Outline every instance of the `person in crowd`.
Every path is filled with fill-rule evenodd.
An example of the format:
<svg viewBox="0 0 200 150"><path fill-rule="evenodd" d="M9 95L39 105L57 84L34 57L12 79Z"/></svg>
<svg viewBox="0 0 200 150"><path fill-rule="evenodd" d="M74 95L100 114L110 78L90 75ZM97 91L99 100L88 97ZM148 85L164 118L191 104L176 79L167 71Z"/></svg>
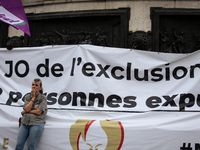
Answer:
<svg viewBox="0 0 200 150"><path fill-rule="evenodd" d="M35 148L39 138L43 131L45 122L46 122L45 117L47 113L47 99L45 95L43 95L42 81L39 79L34 79L32 83L32 88L31 93L30 93L25 96L24 103L23 111L21 112L22 116L21 118L21 122L18 134L16 147L15 150L23 150L25 142L28 138L28 150L35 150Z"/></svg>

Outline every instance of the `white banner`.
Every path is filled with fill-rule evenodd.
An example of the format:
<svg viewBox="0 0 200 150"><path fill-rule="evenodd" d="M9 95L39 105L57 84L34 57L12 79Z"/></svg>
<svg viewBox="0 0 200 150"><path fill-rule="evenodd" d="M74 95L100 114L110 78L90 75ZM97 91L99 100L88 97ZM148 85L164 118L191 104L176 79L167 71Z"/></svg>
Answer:
<svg viewBox="0 0 200 150"><path fill-rule="evenodd" d="M90 148L98 150L131 150L135 149L140 150L200 150L200 134L196 131L200 131L199 121L200 113L200 50L190 54L175 54L151 52L118 48L101 47L89 45L65 45L61 46L50 46L30 48L16 48L11 51L4 49L0 49L0 117L1 121L0 128L0 150L5 149L14 150L18 131L18 119L23 108L23 98L31 89L31 84L34 78L40 78L43 83L44 93L47 97L48 107L47 120L44 131L37 146L38 150L89 150Z"/></svg>

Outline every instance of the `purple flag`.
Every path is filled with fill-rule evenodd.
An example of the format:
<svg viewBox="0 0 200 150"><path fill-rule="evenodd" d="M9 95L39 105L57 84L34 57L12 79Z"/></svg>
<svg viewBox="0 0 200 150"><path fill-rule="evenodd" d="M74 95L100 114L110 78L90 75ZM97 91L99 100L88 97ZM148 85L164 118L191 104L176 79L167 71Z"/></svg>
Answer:
<svg viewBox="0 0 200 150"><path fill-rule="evenodd" d="M17 29L19 29L26 33L26 34L30 36L30 34L28 22L23 6L21 0L0 0L0 20L1 20L6 23L16 28Z"/></svg>

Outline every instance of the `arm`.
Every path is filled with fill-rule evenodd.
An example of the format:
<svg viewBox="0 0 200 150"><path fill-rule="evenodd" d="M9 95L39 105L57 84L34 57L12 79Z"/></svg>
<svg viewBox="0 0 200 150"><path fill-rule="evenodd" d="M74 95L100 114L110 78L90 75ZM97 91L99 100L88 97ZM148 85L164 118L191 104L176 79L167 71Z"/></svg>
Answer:
<svg viewBox="0 0 200 150"><path fill-rule="evenodd" d="M24 107L25 112L30 112L35 99L36 99L36 91L34 90L31 91L32 98L28 104Z"/></svg>
<svg viewBox="0 0 200 150"><path fill-rule="evenodd" d="M34 114L35 115L39 115L43 112L44 112L47 107L47 101L46 96L43 95L43 96L39 98L43 98L41 99L41 103L40 103L38 108L36 109L32 109L33 102L32 101L28 102L30 101L26 101L26 104L23 111L21 112L22 116L26 113ZM32 95L32 99L31 100L35 97Z"/></svg>
<svg viewBox="0 0 200 150"><path fill-rule="evenodd" d="M22 117L25 113L36 114L34 115L39 115L43 112L42 111L38 109L36 110L31 110L28 112L27 113L24 109L21 113Z"/></svg>
<svg viewBox="0 0 200 150"><path fill-rule="evenodd" d="M39 115L43 112L41 110L37 109L36 110L32 110L28 112L31 114Z"/></svg>
<svg viewBox="0 0 200 150"><path fill-rule="evenodd" d="M24 107L24 111L26 112L30 112L34 101L33 97L30 102Z"/></svg>

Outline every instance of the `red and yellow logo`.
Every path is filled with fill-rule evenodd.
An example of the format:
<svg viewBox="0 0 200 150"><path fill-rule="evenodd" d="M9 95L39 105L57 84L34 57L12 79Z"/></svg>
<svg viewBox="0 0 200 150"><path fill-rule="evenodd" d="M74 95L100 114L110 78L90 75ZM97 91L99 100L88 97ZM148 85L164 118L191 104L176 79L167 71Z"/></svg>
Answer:
<svg viewBox="0 0 200 150"><path fill-rule="evenodd" d="M100 121L94 120L89 120L79 119L74 123L76 124L71 125L69 137L70 139L70 143L73 149L74 150L120 150L122 146L124 139L124 130L122 125L121 122L117 121L101 120Z"/></svg>

